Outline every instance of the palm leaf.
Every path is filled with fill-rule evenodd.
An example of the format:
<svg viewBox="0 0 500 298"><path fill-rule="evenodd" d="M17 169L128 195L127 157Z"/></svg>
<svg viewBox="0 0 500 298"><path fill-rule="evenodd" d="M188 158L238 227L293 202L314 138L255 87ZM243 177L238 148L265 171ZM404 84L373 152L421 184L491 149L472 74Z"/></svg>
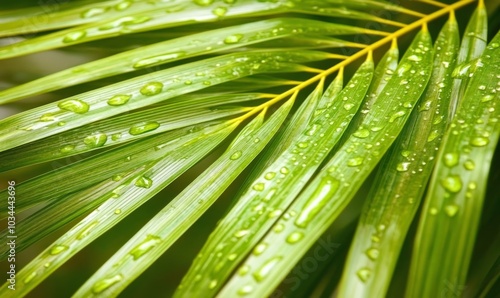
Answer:
<svg viewBox="0 0 500 298"><path fill-rule="evenodd" d="M197 233L188 250L202 250L188 271L187 262L173 270L187 271L174 296L209 296L286 296L329 295L335 290L342 296L404 296L428 296L443 292L443 284L455 293L470 282L470 293L487 296L499 276L495 267L482 262L468 270L476 235L484 238L487 232L478 233L481 210L485 201L491 207L494 196L485 194L487 177L498 138L498 36L488 43L486 3L480 1L465 30L460 48L454 14L476 1L458 0L450 4L433 0L395 2L364 0L293 0L259 1L246 0L100 1L86 0L39 8L34 2L2 4L6 12L0 12L0 35L5 38L0 49L0 63L14 64L22 75L7 79L14 86L0 91L0 104L6 104L7 117L0 120L0 172L11 182L1 193L0 212L10 225L0 233L6 239L16 239L17 259L26 256L22 250L36 247L46 237L50 244L20 270L16 267L15 295L54 296L43 291L58 268L71 266L71 258L102 236L111 243L120 223L166 187L184 185L178 195L144 225L122 246L113 246L113 255L84 283L71 285L77 296L135 296L129 286L167 251L186 250L182 236ZM90 51L100 58L49 74L24 69L33 54L48 51L86 57ZM334 236L348 256L345 260L328 249L327 261L304 278L293 275L312 259L317 263L316 248L324 244L321 236ZM409 227L414 217L419 223L408 282L400 283L408 258L398 258L402 248L414 240ZM433 45L427 26L447 15L451 18ZM195 231L203 218L216 216L219 222L210 236ZM209 207L231 196L226 215ZM1 296L12 296L12 278L0 288ZM352 244L350 237L365 197L364 207ZM172 295L178 280L171 279L164 292ZM484 258L496 260L491 243ZM414 216L426 191L421 216ZM398 64L398 43L404 55ZM460 17L457 26L464 26L467 19ZM8 250L1 257L11 263ZM22 177L36 168L45 170ZM420 29L412 44L406 43Z"/></svg>

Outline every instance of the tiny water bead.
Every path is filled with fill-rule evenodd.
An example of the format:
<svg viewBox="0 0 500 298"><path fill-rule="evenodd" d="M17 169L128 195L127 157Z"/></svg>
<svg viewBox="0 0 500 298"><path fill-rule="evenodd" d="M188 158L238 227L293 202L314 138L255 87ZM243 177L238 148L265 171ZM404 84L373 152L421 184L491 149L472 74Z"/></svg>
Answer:
<svg viewBox="0 0 500 298"><path fill-rule="evenodd" d="M212 280L209 284L208 288L211 289L215 289L218 283L218 281L216 280Z"/></svg>
<svg viewBox="0 0 500 298"><path fill-rule="evenodd" d="M148 96L152 96L161 93L163 88L163 84L160 82L150 82L141 87L140 92L143 95Z"/></svg>
<svg viewBox="0 0 500 298"><path fill-rule="evenodd" d="M285 175L289 173L289 169L287 167L283 167L280 169L280 173Z"/></svg>
<svg viewBox="0 0 500 298"><path fill-rule="evenodd" d="M272 180L276 175L276 173L274 172L269 172L265 174L264 178L267 180Z"/></svg>
<svg viewBox="0 0 500 298"><path fill-rule="evenodd" d="M103 133L98 133L85 137L83 141L87 147L92 148L96 148L101 147L106 143L107 139L107 135Z"/></svg>
<svg viewBox="0 0 500 298"><path fill-rule="evenodd" d="M158 64L164 63L171 60L178 59L178 58L186 55L186 52L182 51L171 53L170 53L151 57L140 60L135 63L134 63L133 67L136 68L140 68L152 66Z"/></svg>
<svg viewBox="0 0 500 298"><path fill-rule="evenodd" d="M313 136L315 133L321 129L322 125L318 124L312 124L309 128L308 126L307 132L306 130L305 135L309 136Z"/></svg>
<svg viewBox="0 0 500 298"><path fill-rule="evenodd" d="M52 255L57 255L64 251L68 249L69 247L65 245L56 245L52 247L49 252Z"/></svg>
<svg viewBox="0 0 500 298"><path fill-rule="evenodd" d="M78 41L82 39L87 35L86 31L74 31L76 32L71 32L64 36L63 38L63 42L66 43L70 43Z"/></svg>
<svg viewBox="0 0 500 298"><path fill-rule="evenodd" d="M157 236L151 235L147 235L144 240L132 249L129 253L129 254L133 256L134 260L136 260L148 252L161 242L161 238Z"/></svg>
<svg viewBox="0 0 500 298"><path fill-rule="evenodd" d="M464 168L468 170L474 170L475 166L475 165L474 161L470 160L468 160L464 162Z"/></svg>
<svg viewBox="0 0 500 298"><path fill-rule="evenodd" d="M95 221L91 223L77 235L76 239L81 240L83 239L90 234L92 230L98 223L98 221Z"/></svg>
<svg viewBox="0 0 500 298"><path fill-rule="evenodd" d="M263 183L256 183L252 188L257 191L263 191L265 187L265 184Z"/></svg>
<svg viewBox="0 0 500 298"><path fill-rule="evenodd" d="M124 1L120 3L116 5L115 4L115 9L119 11L122 11L128 8L132 5L132 1Z"/></svg>
<svg viewBox="0 0 500 298"><path fill-rule="evenodd" d="M130 99L131 97L131 95L126 95L120 94L114 96L107 101L107 104L111 106L118 106L126 104Z"/></svg>
<svg viewBox="0 0 500 298"><path fill-rule="evenodd" d="M138 135L146 133L157 129L160 125L158 122L154 121L150 121L146 122L142 122L134 125L129 129L129 133L132 135Z"/></svg>
<svg viewBox="0 0 500 298"><path fill-rule="evenodd" d="M214 0L194 0L193 2L198 5L201 6L206 6L210 5L214 3Z"/></svg>
<svg viewBox="0 0 500 298"><path fill-rule="evenodd" d="M91 8L83 12L81 15L82 18L89 18L100 15L106 12L109 9L106 7L93 7L95 8Z"/></svg>
<svg viewBox="0 0 500 298"><path fill-rule="evenodd" d="M72 112L79 114L83 114L89 111L89 105L85 102L81 100L77 99L68 99L70 100L65 100L57 104L60 109Z"/></svg>
<svg viewBox="0 0 500 298"><path fill-rule="evenodd" d="M259 244L254 248L253 253L255 255L259 255L263 253L268 246L266 243L261 243Z"/></svg>
<svg viewBox="0 0 500 298"><path fill-rule="evenodd" d="M441 180L441 183L443 187L447 190L452 193L459 193L462 188L463 184L461 179L460 176L456 175L449 175L449 176Z"/></svg>
<svg viewBox="0 0 500 298"><path fill-rule="evenodd" d="M397 119L402 117L407 113L404 111L399 111L395 113L390 117L389 122L392 123Z"/></svg>
<svg viewBox="0 0 500 298"><path fill-rule="evenodd" d="M27 284L33 280L37 275L37 273L38 272L35 271L31 272L28 276L23 279L23 283Z"/></svg>
<svg viewBox="0 0 500 298"><path fill-rule="evenodd" d="M235 160L239 159L242 155L242 152L239 150L235 152L230 156L230 160Z"/></svg>
<svg viewBox="0 0 500 298"><path fill-rule="evenodd" d="M274 226L273 231L277 233L279 233L283 231L285 227L283 224L276 224L278 225Z"/></svg>
<svg viewBox="0 0 500 298"><path fill-rule="evenodd" d="M241 238L245 236L249 233L249 230L240 230L236 232L235 231L234 236L237 238Z"/></svg>
<svg viewBox="0 0 500 298"><path fill-rule="evenodd" d="M239 42L243 38L243 34L233 34L228 36L224 39L224 43L227 44L235 44Z"/></svg>
<svg viewBox="0 0 500 298"><path fill-rule="evenodd" d="M123 275L119 274L112 277L103 279L95 283L92 288L92 292L96 294L98 294L104 291L109 288L113 285L119 282L123 279Z"/></svg>
<svg viewBox="0 0 500 298"><path fill-rule="evenodd" d="M39 121L44 122L50 122L55 120L55 115L52 113L46 113L42 115L39 119Z"/></svg>

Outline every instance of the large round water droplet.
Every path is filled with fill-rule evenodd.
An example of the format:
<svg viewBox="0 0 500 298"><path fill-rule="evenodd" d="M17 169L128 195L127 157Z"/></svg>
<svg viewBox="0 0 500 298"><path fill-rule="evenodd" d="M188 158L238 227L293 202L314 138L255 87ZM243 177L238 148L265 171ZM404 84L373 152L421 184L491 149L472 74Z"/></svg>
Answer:
<svg viewBox="0 0 500 298"><path fill-rule="evenodd" d="M459 155L456 153L446 153L444 156L444 164L448 167L453 167L457 165L459 161Z"/></svg>
<svg viewBox="0 0 500 298"><path fill-rule="evenodd" d="M70 100L65 100L57 104L60 109L72 112L79 114L83 114L89 111L89 105L85 102L81 100L75 99L68 99Z"/></svg>
<svg viewBox="0 0 500 298"><path fill-rule="evenodd" d="M375 260L378 258L379 254L379 250L376 248L370 248L366 251L366 255L369 256L367 257L374 261Z"/></svg>
<svg viewBox="0 0 500 298"><path fill-rule="evenodd" d="M132 135L137 135L152 131L157 129L160 125L158 122L154 121L150 121L148 122L144 122L137 124L133 125L129 130L129 133Z"/></svg>
<svg viewBox="0 0 500 298"><path fill-rule="evenodd" d="M243 34L232 34L234 35L230 35L225 38L224 41L225 44L235 44L239 42L243 37Z"/></svg>
<svg viewBox="0 0 500 298"><path fill-rule="evenodd" d="M146 84L140 89L140 92L142 95L151 96L161 93L161 92L163 88L163 84L160 82L150 82Z"/></svg>
<svg viewBox="0 0 500 298"><path fill-rule="evenodd" d="M444 188L449 191L453 193L457 193L461 190L463 185L460 176L456 175L450 175L442 180L441 183Z"/></svg>
<svg viewBox="0 0 500 298"><path fill-rule="evenodd" d="M358 138L365 138L369 136L370 135L370 131L369 130L364 128L361 128L359 129L352 135Z"/></svg>
<svg viewBox="0 0 500 298"><path fill-rule="evenodd" d="M129 254L133 256L134 260L136 260L148 252L161 242L161 238L157 236L151 235L147 235L144 240L132 249L129 253Z"/></svg>
<svg viewBox="0 0 500 298"><path fill-rule="evenodd" d="M235 152L230 156L230 160L235 160L239 159L242 155L242 152L239 150Z"/></svg>

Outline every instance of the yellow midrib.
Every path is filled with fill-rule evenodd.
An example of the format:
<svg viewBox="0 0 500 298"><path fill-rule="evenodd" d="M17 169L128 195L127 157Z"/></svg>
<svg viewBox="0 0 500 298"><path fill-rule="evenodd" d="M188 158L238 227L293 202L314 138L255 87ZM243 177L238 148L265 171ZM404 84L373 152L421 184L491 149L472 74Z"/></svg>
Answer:
<svg viewBox="0 0 500 298"><path fill-rule="evenodd" d="M400 29L367 46L344 60L303 82L276 96L272 99L258 106L251 108L249 112L231 121L240 122L246 119L291 95L296 96L300 90L341 69L348 65L352 62L366 55L368 60L372 60L372 52L387 43L392 41L392 47L396 47L396 40L407 33L420 27L427 32L427 23L440 17L446 14L450 14L450 18L454 18L454 11L471 3L476 2L476 0L461 0L453 4L444 6L440 9L415 21ZM480 0L478 6L484 5L483 0Z"/></svg>

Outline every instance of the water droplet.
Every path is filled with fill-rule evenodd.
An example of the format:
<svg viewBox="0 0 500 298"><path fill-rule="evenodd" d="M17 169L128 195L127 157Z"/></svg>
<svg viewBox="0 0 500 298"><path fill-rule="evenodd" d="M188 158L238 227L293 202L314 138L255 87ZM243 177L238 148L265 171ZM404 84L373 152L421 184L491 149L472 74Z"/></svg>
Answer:
<svg viewBox="0 0 500 298"><path fill-rule="evenodd" d="M489 139L485 137L475 137L471 139L470 144L473 146L477 147L481 147L485 146L489 143Z"/></svg>
<svg viewBox="0 0 500 298"><path fill-rule="evenodd" d="M95 283L92 288L92 292L96 294L98 294L104 291L113 285L119 282L123 279L123 275L119 274L112 277L103 279Z"/></svg>
<svg viewBox="0 0 500 298"><path fill-rule="evenodd" d="M434 208L430 208L429 213L432 215L436 215L438 213L438 209L433 207Z"/></svg>
<svg viewBox="0 0 500 298"><path fill-rule="evenodd" d="M268 276L272 269L281 261L282 257L275 257L268 260L264 263L260 269L253 274L254 278L258 281L262 281L263 280Z"/></svg>
<svg viewBox="0 0 500 298"><path fill-rule="evenodd" d="M215 15L219 17L223 17L227 12L227 8L225 7L218 7L214 9L213 8L212 13Z"/></svg>
<svg viewBox="0 0 500 298"><path fill-rule="evenodd" d="M86 36L86 31L76 31L74 32L68 33L68 34L64 36L63 41L65 43L70 43L75 42L82 39Z"/></svg>
<svg viewBox="0 0 500 298"><path fill-rule="evenodd" d="M134 260L136 260L148 252L161 242L161 238L157 236L151 235L147 235L144 240L132 249L129 253L129 254L133 256Z"/></svg>
<svg viewBox="0 0 500 298"><path fill-rule="evenodd" d="M253 290L253 286L249 285L244 285L246 286L241 287L237 292L238 295L242 296L250 294Z"/></svg>
<svg viewBox="0 0 500 298"><path fill-rule="evenodd" d="M238 273L240 276L244 276L245 275L250 271L250 267L248 265L244 265L242 266L238 269Z"/></svg>
<svg viewBox="0 0 500 298"><path fill-rule="evenodd" d="M206 6L210 5L214 3L214 0L194 0L194 3L200 6Z"/></svg>
<svg viewBox="0 0 500 298"><path fill-rule="evenodd" d="M101 147L106 143L107 139L107 135L103 133L95 133L95 134L85 137L83 141L86 145L87 147L92 148L96 148Z"/></svg>
<svg viewBox="0 0 500 298"><path fill-rule="evenodd" d="M343 106L345 110L349 111L350 110L354 107L354 104L350 103L345 103L347 104L343 104L345 105Z"/></svg>
<svg viewBox="0 0 500 298"><path fill-rule="evenodd" d="M319 124L313 124L309 127L308 128L305 134L305 135L309 136L313 136L317 131L321 129L321 125Z"/></svg>
<svg viewBox="0 0 500 298"><path fill-rule="evenodd" d="M106 12L109 9L106 7L93 7L95 8L91 8L83 12L81 15L82 18L89 18L100 15Z"/></svg>
<svg viewBox="0 0 500 298"><path fill-rule="evenodd" d="M261 243L259 244L254 248L253 253L255 255L259 255L263 253L268 246L266 243Z"/></svg>
<svg viewBox="0 0 500 298"><path fill-rule="evenodd" d="M264 178L267 180L272 180L276 175L276 173L274 172L269 172L265 174Z"/></svg>
<svg viewBox="0 0 500 298"><path fill-rule="evenodd" d="M243 34L232 34L234 35L230 35L225 38L224 41L225 44L235 44L239 42L243 37Z"/></svg>
<svg viewBox="0 0 500 298"><path fill-rule="evenodd" d="M475 165L474 161L470 160L468 160L464 162L464 168L468 170L474 170L475 166Z"/></svg>
<svg viewBox="0 0 500 298"><path fill-rule="evenodd" d="M241 238L245 236L249 233L249 230L240 230L236 232L235 232L234 236L237 238Z"/></svg>
<svg viewBox="0 0 500 298"><path fill-rule="evenodd" d="M333 178L330 176L325 176L321 181L318 187L310 198L306 203L296 220L295 223L296 226L303 228L307 227L308 223L322 210L325 205L330 199L337 191L339 187L340 183L337 179Z"/></svg>
<svg viewBox="0 0 500 298"><path fill-rule="evenodd" d="M471 182L468 184L468 188L471 190L475 190L477 188L477 184L475 182Z"/></svg>
<svg viewBox="0 0 500 298"><path fill-rule="evenodd" d="M461 190L463 185L460 176L456 175L450 175L442 180L441 183L444 188L449 191L453 193L457 193Z"/></svg>
<svg viewBox="0 0 500 298"><path fill-rule="evenodd" d="M144 176L142 176L138 178L135 183L135 186L148 189L153 185L153 181L149 178Z"/></svg>
<svg viewBox="0 0 500 298"><path fill-rule="evenodd" d="M209 284L208 288L211 289L217 288L216 287L218 283L218 281L216 280L212 280Z"/></svg>
<svg viewBox="0 0 500 298"><path fill-rule="evenodd" d="M57 123L58 126L62 126L66 125L66 122L62 121Z"/></svg>
<svg viewBox="0 0 500 298"><path fill-rule="evenodd" d="M378 258L379 254L379 250L376 248L370 248L366 251L366 255L369 256L367 257L374 261L375 260Z"/></svg>
<svg viewBox="0 0 500 298"><path fill-rule="evenodd" d="M488 95L484 96L481 100L481 102L487 102L491 101L494 97L493 95Z"/></svg>
<svg viewBox="0 0 500 298"><path fill-rule="evenodd" d="M113 141L118 141L120 138L121 140L122 134L120 133L116 133L112 135L111 138Z"/></svg>
<svg viewBox="0 0 500 298"><path fill-rule="evenodd" d="M405 73L411 69L412 65L408 63L403 63L405 64L400 65L397 69L396 71L398 76L403 76Z"/></svg>
<svg viewBox="0 0 500 298"><path fill-rule="evenodd" d="M359 129L352 135L358 138L365 138L369 136L370 135L370 131L369 130L364 128L361 128Z"/></svg>
<svg viewBox="0 0 500 298"><path fill-rule="evenodd" d="M116 5L115 4L115 9L119 11L122 11L130 7L132 3L131 1L124 1L120 3Z"/></svg>
<svg viewBox="0 0 500 298"><path fill-rule="evenodd" d="M358 278L363 282L366 282L369 278L371 274L371 270L367 268L361 268L363 269L359 269L356 274L357 274Z"/></svg>
<svg viewBox="0 0 500 298"><path fill-rule="evenodd" d="M408 57L408 60L418 62L422 60L422 57L416 55L412 55Z"/></svg>
<svg viewBox="0 0 500 298"><path fill-rule="evenodd" d="M407 150L403 150L402 152L401 150L401 155L404 157L408 157L411 153L411 151Z"/></svg>
<svg viewBox="0 0 500 298"><path fill-rule="evenodd" d="M93 221L95 222L90 223L86 228L77 235L76 239L81 240L90 234L91 230L98 224L98 221Z"/></svg>
<svg viewBox="0 0 500 298"><path fill-rule="evenodd" d="M308 147L308 144L305 142L300 142L297 144L297 148L298 147L303 149Z"/></svg>
<svg viewBox="0 0 500 298"><path fill-rule="evenodd" d="M237 258L238 255L235 253L230 254L227 258L228 260L233 261Z"/></svg>
<svg viewBox="0 0 500 298"><path fill-rule="evenodd" d="M46 122L50 122L55 120L55 115L52 113L46 113L42 115L39 119L39 121Z"/></svg>
<svg viewBox="0 0 500 298"><path fill-rule="evenodd" d="M459 155L456 153L446 153L444 156L444 164L448 167L453 167L457 165L459 161Z"/></svg>
<svg viewBox="0 0 500 298"><path fill-rule="evenodd" d="M70 100L65 100L57 104L60 109L72 112L79 114L83 114L89 111L89 105L83 101L76 99L68 99Z"/></svg>
<svg viewBox="0 0 500 298"><path fill-rule="evenodd" d="M238 150L239 151L234 152L230 157L231 160L235 160L239 159L242 155L242 152Z"/></svg>
<svg viewBox="0 0 500 298"><path fill-rule="evenodd" d="M64 251L68 249L69 247L65 245L56 245L52 247L49 252L51 255L55 255L59 254Z"/></svg>
<svg viewBox="0 0 500 298"><path fill-rule="evenodd" d="M292 244L299 242L304 236L304 234L300 232L293 232L286 238L286 242Z"/></svg>
<svg viewBox="0 0 500 298"><path fill-rule="evenodd" d="M119 106L127 103L131 97L130 95L115 95L107 101L107 104L113 106Z"/></svg>
<svg viewBox="0 0 500 298"><path fill-rule="evenodd" d="M404 111L399 111L395 113L390 117L389 122L392 123L397 119L404 116L407 113Z"/></svg>
<svg viewBox="0 0 500 298"><path fill-rule="evenodd" d="M452 217L456 215L459 210L459 208L458 206L454 204L449 204L451 205L447 205L444 209L445 213L450 217Z"/></svg>
<svg viewBox="0 0 500 298"><path fill-rule="evenodd" d="M400 172L404 172L408 171L408 169L411 163L409 162L401 162L400 164L399 162L396 168L396 170Z"/></svg>
<svg viewBox="0 0 500 298"><path fill-rule="evenodd" d="M265 184L263 183L256 183L252 188L257 191L261 191L264 190L265 186Z"/></svg>
<svg viewBox="0 0 500 298"><path fill-rule="evenodd" d="M121 209L116 209L114 212L114 214L120 214L121 213Z"/></svg>
<svg viewBox="0 0 500 298"><path fill-rule="evenodd" d="M182 51L178 52L177 52L160 55L146 58L138 61L132 66L135 68L140 68L147 67L164 63L168 61L174 60L186 55L186 52Z"/></svg>
<svg viewBox="0 0 500 298"><path fill-rule="evenodd" d="M437 130L433 130L429 135L427 139L427 142L430 142L436 139L439 135L439 131Z"/></svg>
<svg viewBox="0 0 500 298"><path fill-rule="evenodd" d="M68 153L74 150L75 148L75 146L73 145L67 145L63 147L59 150L60 152L61 153Z"/></svg>
<svg viewBox="0 0 500 298"><path fill-rule="evenodd" d="M280 169L280 173L285 175L289 173L289 169L287 167L283 167Z"/></svg>
<svg viewBox="0 0 500 298"><path fill-rule="evenodd" d="M129 133L132 135L137 135L152 131L158 128L160 125L158 122L154 121L150 121L148 122L144 122L137 124L134 125L129 129Z"/></svg>
<svg viewBox="0 0 500 298"><path fill-rule="evenodd" d="M23 283L27 284L33 280L37 275L37 273L38 272L35 271L31 272L28 276L24 278Z"/></svg>
<svg viewBox="0 0 500 298"><path fill-rule="evenodd" d="M140 93L143 95L148 96L152 96L158 94L162 91L163 87L163 84L160 82L150 82L146 84L140 89Z"/></svg>
<svg viewBox="0 0 500 298"><path fill-rule="evenodd" d="M349 159L347 163L348 166L351 167L355 167L361 165L363 163L364 159L363 157L358 157L350 159Z"/></svg>

